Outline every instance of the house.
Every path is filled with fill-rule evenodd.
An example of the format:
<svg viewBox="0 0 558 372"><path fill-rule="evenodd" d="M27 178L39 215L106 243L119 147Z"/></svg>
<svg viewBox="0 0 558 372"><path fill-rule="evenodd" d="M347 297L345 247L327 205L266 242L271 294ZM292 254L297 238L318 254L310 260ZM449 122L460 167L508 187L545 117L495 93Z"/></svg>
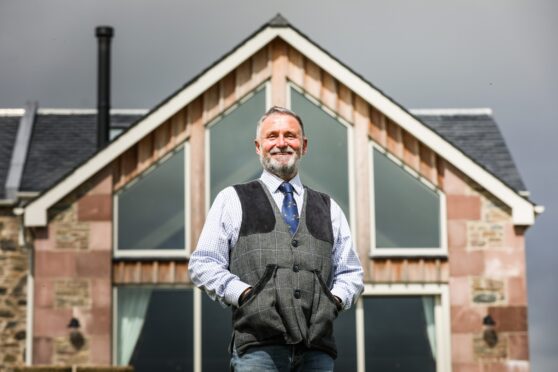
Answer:
<svg viewBox="0 0 558 372"><path fill-rule="evenodd" d="M531 201L490 110L407 110L294 28L279 15L149 112L112 111L115 138L105 148L95 149L95 111L37 109L32 103L24 110L4 110L0 115L0 188L0 229L3 269L0 273L0 325L3 329L0 356L9 365L25 361L31 364L133 364L137 371L168 370L220 371L228 367L227 348L231 332L230 314L190 284L187 267L210 205L220 188L257 177L261 170L252 146L257 120L270 105L287 106L302 116L310 145L300 173L305 184L331 194L347 214L365 274L365 293L356 305L339 316L335 332L340 353L335 368L344 371L440 371L529 370L524 233L543 209Z"/></svg>

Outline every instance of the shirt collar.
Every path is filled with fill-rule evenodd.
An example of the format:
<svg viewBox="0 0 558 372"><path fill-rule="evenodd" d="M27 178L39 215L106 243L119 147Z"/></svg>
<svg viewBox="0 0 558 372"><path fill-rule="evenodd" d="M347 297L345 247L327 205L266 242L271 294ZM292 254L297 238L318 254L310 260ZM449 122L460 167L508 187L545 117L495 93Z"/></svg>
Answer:
<svg viewBox="0 0 558 372"><path fill-rule="evenodd" d="M260 178L261 180L266 186L271 193L274 193L278 191L278 187L285 181L277 176L271 173L266 170L264 170ZM298 172L297 175L288 182L292 185L297 194L301 195L303 190L303 186L300 179Z"/></svg>

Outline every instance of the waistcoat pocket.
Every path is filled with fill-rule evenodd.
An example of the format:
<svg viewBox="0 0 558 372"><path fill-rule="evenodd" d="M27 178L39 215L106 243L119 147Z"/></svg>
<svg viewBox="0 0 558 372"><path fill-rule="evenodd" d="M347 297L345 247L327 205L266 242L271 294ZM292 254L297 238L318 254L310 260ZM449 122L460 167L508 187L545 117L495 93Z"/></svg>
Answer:
<svg viewBox="0 0 558 372"><path fill-rule="evenodd" d="M270 280L277 269L277 265L267 265L264 274L254 287L241 306L233 310L233 321L235 332L235 343L237 348L241 348L243 344L251 344L277 338L279 335L282 338L286 331L283 321L277 310L276 299L276 290L274 281Z"/></svg>
<svg viewBox="0 0 558 372"><path fill-rule="evenodd" d="M327 286L319 271L314 271L318 283L321 290L317 301L314 302L313 307L313 315L308 332L308 341L310 345L320 348L335 349L335 343L333 335L333 323L337 317L339 312L337 304L333 295Z"/></svg>

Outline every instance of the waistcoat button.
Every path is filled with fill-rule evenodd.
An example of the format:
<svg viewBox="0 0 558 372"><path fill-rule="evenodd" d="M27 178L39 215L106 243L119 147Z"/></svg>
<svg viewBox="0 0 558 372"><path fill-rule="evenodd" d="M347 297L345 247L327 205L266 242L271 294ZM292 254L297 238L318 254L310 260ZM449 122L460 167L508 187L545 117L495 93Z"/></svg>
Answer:
<svg viewBox="0 0 558 372"><path fill-rule="evenodd" d="M296 272L300 271L299 270L299 266L298 265L294 265L293 267L293 271Z"/></svg>
<svg viewBox="0 0 558 372"><path fill-rule="evenodd" d="M297 247L298 245L298 241L295 239L294 238L291 242L291 243L293 247Z"/></svg>
<svg viewBox="0 0 558 372"><path fill-rule="evenodd" d="M294 296L296 299L300 299L301 297L301 291L297 289L294 292Z"/></svg>

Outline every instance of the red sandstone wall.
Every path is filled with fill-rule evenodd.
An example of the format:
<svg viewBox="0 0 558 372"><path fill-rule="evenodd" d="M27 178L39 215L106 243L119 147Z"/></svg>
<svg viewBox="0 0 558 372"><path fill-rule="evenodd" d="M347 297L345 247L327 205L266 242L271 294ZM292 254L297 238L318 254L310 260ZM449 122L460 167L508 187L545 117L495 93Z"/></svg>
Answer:
<svg viewBox="0 0 558 372"><path fill-rule="evenodd" d="M509 209L471 183L464 181L464 177L450 167L445 174L445 190L447 198L450 280L452 363L454 372L521 371L529 371L529 365L527 325L527 303L524 240L523 231L514 228ZM494 348L488 347L482 338L482 319L489 313L496 322L499 341Z"/></svg>
<svg viewBox="0 0 558 372"><path fill-rule="evenodd" d="M111 336L112 300L111 296L112 218L112 176L106 171L49 210L49 223L47 227L35 230L35 283L33 337L33 364L111 364ZM85 346L79 351L69 344L67 326L73 316L81 322L81 330L86 340Z"/></svg>

